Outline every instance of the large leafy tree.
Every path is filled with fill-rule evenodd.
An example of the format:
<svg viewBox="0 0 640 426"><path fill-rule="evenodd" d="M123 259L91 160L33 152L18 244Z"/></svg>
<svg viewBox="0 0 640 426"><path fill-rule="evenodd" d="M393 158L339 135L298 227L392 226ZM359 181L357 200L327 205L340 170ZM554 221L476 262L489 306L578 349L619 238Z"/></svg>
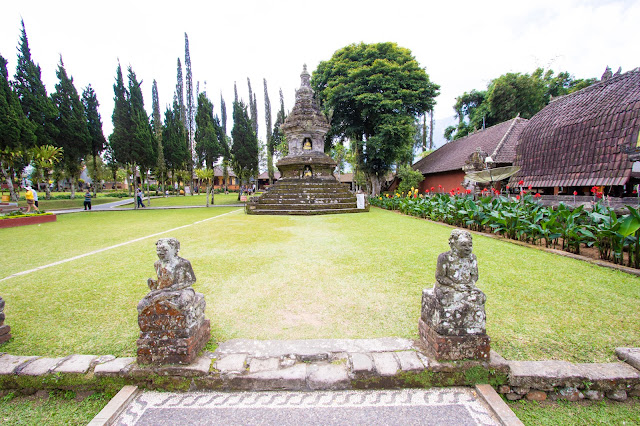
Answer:
<svg viewBox="0 0 640 426"><path fill-rule="evenodd" d="M189 145L191 160L188 165L188 170L193 173L193 161L195 157L194 152L195 120L196 110L196 106L194 103L192 70L191 64L188 35L185 31L185 50L186 90L186 120L185 125L187 133L187 138ZM194 191L190 193L194 196Z"/></svg>
<svg viewBox="0 0 640 426"><path fill-rule="evenodd" d="M204 163L207 169L212 169L220 156L224 153L220 142L218 138L221 133L219 129L221 127L217 118L213 114L213 104L207 97L205 92L199 94L197 111L195 119L196 127L195 137L196 149L196 153L198 158L199 166Z"/></svg>
<svg viewBox="0 0 640 426"><path fill-rule="evenodd" d="M71 198L75 198L75 183L79 176L82 169L82 162L91 152L91 137L88 127L83 104L73 82L73 78L67 74L61 57L56 74L59 80L55 87L56 91L51 96L58 113L55 123L58 130L58 134L55 140L57 146L63 148L63 154L62 163L71 184Z"/></svg>
<svg viewBox="0 0 640 426"><path fill-rule="evenodd" d="M233 109L233 119L234 125L232 131L232 141L231 153L232 159L231 163L235 174L242 182L247 182L249 178L257 173L258 169L258 160L259 150L258 141L253 129L253 126L247 112L247 108L242 101L234 102Z"/></svg>
<svg viewBox="0 0 640 426"><path fill-rule="evenodd" d="M36 139L34 132L34 124L28 120L21 107L19 99L17 95L10 85L8 78L7 61L0 55L0 171L8 186L12 200L17 201L17 197L14 191L13 184L12 160L18 152L23 152L27 147L32 146Z"/></svg>
<svg viewBox="0 0 640 426"><path fill-rule="evenodd" d="M95 92L89 83L83 92L82 99L84 107L85 116L90 137L90 152L92 157L93 167L93 174L92 178L94 185L94 195L98 188L98 156L106 149L107 143L103 133L101 117L98 111L99 103Z"/></svg>
<svg viewBox="0 0 640 426"><path fill-rule="evenodd" d="M547 105L553 97L562 96L577 91L594 83L597 79L577 79L567 72L561 72L556 75L554 71L538 68L531 74L523 73L506 73L491 81L488 85L487 90L465 92L457 98L454 106L455 116L458 120L458 126L449 126L445 131L445 139L450 140L459 139L478 129L495 125L513 118L519 115L524 118L530 118Z"/></svg>
<svg viewBox="0 0 640 426"><path fill-rule="evenodd" d="M21 21L22 26L19 49L17 59L17 65L13 85L16 92L19 98L22 109L27 118L34 124L35 143L39 145L49 145L54 144L58 131L55 122L58 116L55 106L49 98L45 87L41 79L41 70L39 65L35 64L31 57L24 21Z"/></svg>
<svg viewBox="0 0 640 426"><path fill-rule="evenodd" d="M367 176L371 184L370 191L373 195L378 194L384 177L412 143L414 129L413 122L416 117L434 106L439 86L431 82L425 70L421 68L409 49L403 48L394 43L361 44L350 45L335 52L330 60L321 62L314 74L311 82L318 98L331 119L331 129L326 140L332 142L336 136L349 138L354 145L358 166Z"/></svg>
<svg viewBox="0 0 640 426"><path fill-rule="evenodd" d="M116 81L114 85L114 108L112 116L113 131L109 138L110 152L112 154L110 164L115 165L119 164L127 167L131 161L131 144L132 140L131 135L133 124L132 124L129 100L129 92L124 82L121 65L119 63L116 72ZM131 195L132 185L129 185L129 192ZM127 176L131 175L127 169Z"/></svg>

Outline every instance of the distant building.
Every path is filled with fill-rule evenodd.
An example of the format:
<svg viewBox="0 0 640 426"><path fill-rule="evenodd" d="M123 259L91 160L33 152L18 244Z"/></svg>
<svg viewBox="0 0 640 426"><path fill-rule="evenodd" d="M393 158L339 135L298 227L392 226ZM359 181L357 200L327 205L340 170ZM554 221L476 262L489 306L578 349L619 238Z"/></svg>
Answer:
<svg viewBox="0 0 640 426"><path fill-rule="evenodd" d="M269 187L269 176L268 171L265 171L258 176L258 189L261 190ZM274 176L273 183L280 179L281 175L281 174L278 170L274 171Z"/></svg>
<svg viewBox="0 0 640 426"><path fill-rule="evenodd" d="M222 166L214 166L214 176L213 185L214 189L224 188L224 171ZM238 179L233 171L231 167L228 167L227 190L239 190L239 183Z"/></svg>
<svg viewBox="0 0 640 426"><path fill-rule="evenodd" d="M512 183L520 180L546 194L572 194L576 190L580 195L589 194L591 188L595 186L612 196L629 196L633 190L633 186L639 182L640 163L633 163L640 159L640 67L624 74L612 75L608 68L602 81L576 92L553 100L543 109L530 119L528 124L521 134L514 165L520 166L521 170L510 179Z"/></svg>
<svg viewBox="0 0 640 426"><path fill-rule="evenodd" d="M477 153L483 153L484 157L491 156L494 167L509 166L513 163L518 138L529 120L518 117L513 119L473 133L465 137L449 142L417 162L412 167L422 173L425 179L420 185L420 192L424 193L425 189L435 188L444 192L464 186L465 174L464 169L472 160Z"/></svg>

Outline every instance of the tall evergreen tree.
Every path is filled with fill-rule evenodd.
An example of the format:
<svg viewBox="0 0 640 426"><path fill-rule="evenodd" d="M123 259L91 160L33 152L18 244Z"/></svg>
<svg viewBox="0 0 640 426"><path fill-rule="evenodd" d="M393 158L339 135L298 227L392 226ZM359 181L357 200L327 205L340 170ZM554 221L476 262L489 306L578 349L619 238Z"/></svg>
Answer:
<svg viewBox="0 0 640 426"><path fill-rule="evenodd" d="M223 97L221 92L221 106L220 104L221 112L221 122L222 130L223 128L225 135L227 132L227 115L226 104Z"/></svg>
<svg viewBox="0 0 640 426"><path fill-rule="evenodd" d="M258 114L254 114L254 110L257 113L257 108L254 108L254 101L255 97L251 86L250 80L247 76L248 89L249 93L249 110L250 118L254 132L256 135L258 134L257 129L257 115Z"/></svg>
<svg viewBox="0 0 640 426"><path fill-rule="evenodd" d="M175 177L175 172L181 170L185 167L189 154L184 139L184 128L180 118L179 110L180 110L177 97L174 97L173 108L167 108L165 112L165 116L162 134L162 143L165 160L167 168L172 171L172 177Z"/></svg>
<svg viewBox="0 0 640 426"><path fill-rule="evenodd" d="M256 174L258 170L258 141L253 129L247 113L247 108L242 101L233 103L233 117L234 125L232 131L232 142L231 153L232 159L231 163L236 176L240 179L241 183L246 183L250 177Z"/></svg>
<svg viewBox="0 0 640 426"><path fill-rule="evenodd" d="M19 99L17 95L10 85L8 78L7 61L0 55L0 171L9 188L11 199L17 202L17 197L14 191L13 182L13 173L10 171L14 155L18 152L23 151L29 146L33 145L36 139L34 132L34 124L28 120L21 107Z"/></svg>
<svg viewBox="0 0 640 426"><path fill-rule="evenodd" d="M166 168L162 143L162 122L160 110L157 83L154 78L152 86L152 130L155 138L156 148L156 162L155 169L156 177L160 176L160 182L164 185L164 176Z"/></svg>
<svg viewBox="0 0 640 426"><path fill-rule="evenodd" d="M140 87L142 82L138 83L136 75L131 66L128 66L128 73L130 100L130 107L132 127L132 142L131 147L132 168L135 180L135 166L139 164L141 174L155 166L157 160L156 156L154 140L148 116L144 108L144 104L142 92Z"/></svg>
<svg viewBox="0 0 640 426"><path fill-rule="evenodd" d="M285 157L288 153L288 146L284 134L280 128L284 122L286 118L284 103L284 99L282 89L279 90L280 100L280 109L276 116L276 121L273 128L272 137L272 146L274 153L277 157Z"/></svg>
<svg viewBox="0 0 640 426"><path fill-rule="evenodd" d="M269 184L271 185L273 182L275 170L274 169L273 160L274 150L272 136L272 130L271 107L270 100L269 98L266 79L263 79L264 86L265 108L266 141L267 147L267 166L269 178Z"/></svg>
<svg viewBox="0 0 640 426"><path fill-rule="evenodd" d="M195 136L197 159L198 157L198 168L204 163L207 169L213 169L214 164L223 153L221 145L218 139L220 132L218 129L220 127L219 123L213 114L213 103L206 97L206 92L200 94L198 100L198 106L195 119L196 123L196 131Z"/></svg>
<svg viewBox="0 0 640 426"><path fill-rule="evenodd" d="M82 99L88 129L90 137L90 153L92 157L93 169L93 176L92 176L94 196L98 187L98 157L106 148L107 142L103 133L101 117L98 111L99 103L95 92L89 83L83 92Z"/></svg>
<svg viewBox="0 0 640 426"><path fill-rule="evenodd" d="M180 57L177 60L177 81L175 94L177 98L179 109L178 111L180 119L185 127L186 125L186 112L184 102L184 88L182 68Z"/></svg>
<svg viewBox="0 0 640 426"><path fill-rule="evenodd" d="M116 81L114 85L114 109L112 115L113 132L109 137L109 143L113 156L114 161L110 164L121 164L127 166L132 163L131 150L132 137L131 136L133 124L132 124L129 99L129 93L124 83L121 65L118 63L116 74ZM129 193L131 196L132 185L129 185ZM130 171L127 171L127 180L130 175Z"/></svg>
<svg viewBox="0 0 640 426"><path fill-rule="evenodd" d="M234 84L234 103L237 103L239 101L238 97L237 86L235 81Z"/></svg>
<svg viewBox="0 0 640 426"><path fill-rule="evenodd" d="M254 130L257 138L258 134L258 112L256 95L254 92L253 96L253 100L251 104L251 110L252 122Z"/></svg>
<svg viewBox="0 0 640 426"><path fill-rule="evenodd" d="M23 111L26 116L34 125L34 131L36 138L35 143L39 145L53 145L58 132L55 122L57 116L57 112L47 93L46 89L41 79L41 70L39 66L32 61L24 21L21 21L22 26L16 71L13 84L21 105ZM29 147L33 144L29 143L25 148Z"/></svg>
<svg viewBox="0 0 640 426"><path fill-rule="evenodd" d="M189 170L192 174L193 170L193 162L195 158L194 148L195 116L196 112L195 109L193 91L193 81L188 37L185 31L185 56L186 78L186 121L185 125L187 130L187 134L189 145L190 153L192 161L189 165Z"/></svg>
<svg viewBox="0 0 640 426"><path fill-rule="evenodd" d="M62 164L68 175L71 185L71 199L75 198L75 183L79 176L82 169L82 160L91 153L91 137L88 128L83 105L76 89L73 84L73 78L66 75L67 74L61 57L56 74L59 80L55 91L51 97L58 111L58 115L55 124L59 132L55 140L57 146L63 148Z"/></svg>

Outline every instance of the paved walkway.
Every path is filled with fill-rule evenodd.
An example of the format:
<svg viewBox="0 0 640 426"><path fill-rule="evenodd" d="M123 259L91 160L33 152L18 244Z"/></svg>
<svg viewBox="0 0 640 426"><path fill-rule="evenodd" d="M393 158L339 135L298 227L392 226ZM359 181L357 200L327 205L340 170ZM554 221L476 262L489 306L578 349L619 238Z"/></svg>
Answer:
<svg viewBox="0 0 640 426"><path fill-rule="evenodd" d="M293 392L239 392L233 393L211 392L166 393L149 391L140 393L125 409L116 421L117 425L331 425L500 425L490 408L472 388L453 387L448 388L350 391Z"/></svg>
<svg viewBox="0 0 640 426"><path fill-rule="evenodd" d="M123 207L134 203L134 198L123 198L122 200L102 204L92 205L92 211L130 211L134 209L130 207ZM201 208L206 208L206 205L178 206L159 206L157 207L152 205L144 208L150 210L163 210L178 209ZM56 214L62 214L82 212L85 211L84 208L75 208L71 209L51 210L49 212ZM209 207L244 207L244 204L238 204L216 205L214 204ZM159 198L164 198L162 197L152 197L152 199Z"/></svg>

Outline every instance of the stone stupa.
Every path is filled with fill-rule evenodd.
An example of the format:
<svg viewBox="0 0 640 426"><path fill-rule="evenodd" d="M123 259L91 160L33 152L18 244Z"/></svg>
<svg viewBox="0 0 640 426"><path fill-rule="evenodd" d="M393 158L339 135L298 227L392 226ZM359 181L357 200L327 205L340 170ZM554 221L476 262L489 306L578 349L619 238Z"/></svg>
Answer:
<svg viewBox="0 0 640 426"><path fill-rule="evenodd" d="M281 128L288 142L289 154L275 164L281 173L281 178L270 187L262 196L253 198L246 206L246 213L251 214L280 215L304 215L350 213L368 211L368 205L358 209L356 195L350 191L346 185L339 182L333 174L337 164L331 157L324 153L324 140L330 126L325 116L315 102L310 84L310 77L305 64L301 77L301 87L296 92L295 105L283 124Z"/></svg>

